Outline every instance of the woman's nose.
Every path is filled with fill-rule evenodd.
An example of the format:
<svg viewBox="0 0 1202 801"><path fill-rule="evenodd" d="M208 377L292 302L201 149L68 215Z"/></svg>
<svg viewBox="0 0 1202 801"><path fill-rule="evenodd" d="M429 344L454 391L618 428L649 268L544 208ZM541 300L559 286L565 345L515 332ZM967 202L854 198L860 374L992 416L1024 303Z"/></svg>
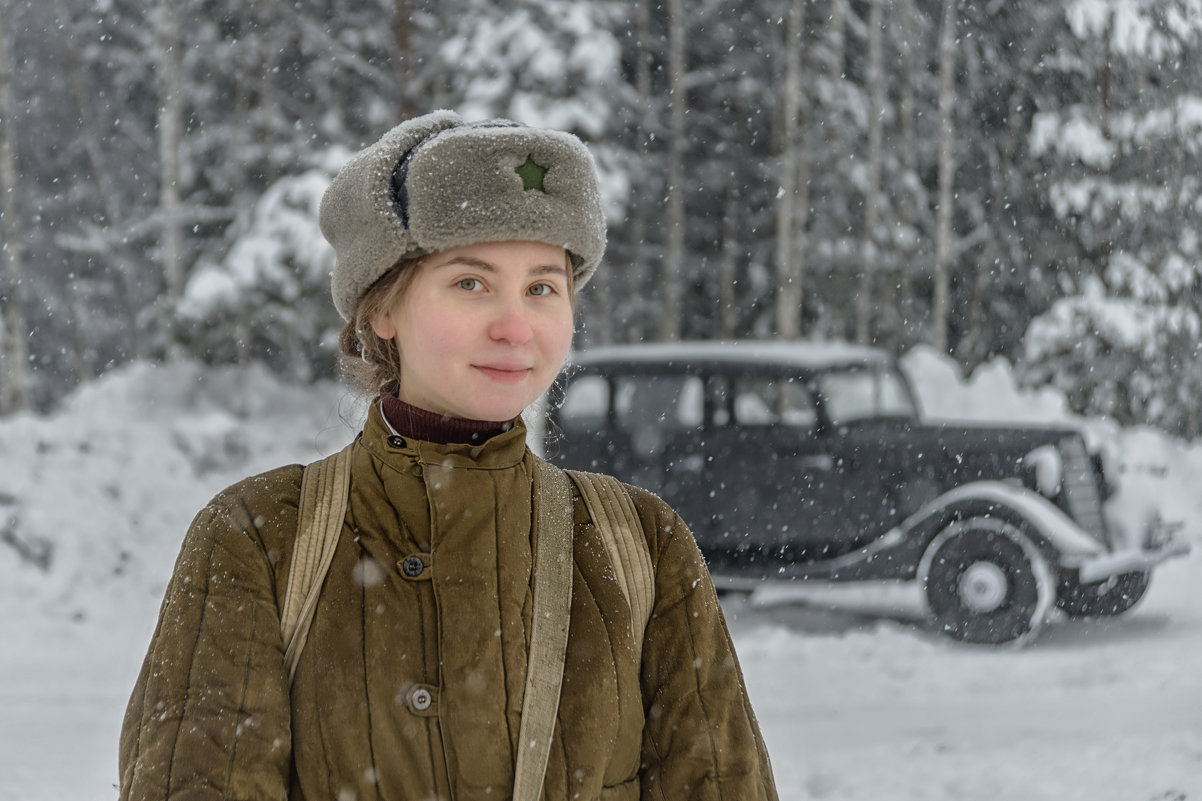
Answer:
<svg viewBox="0 0 1202 801"><path fill-rule="evenodd" d="M532 339L533 331L528 316L527 310L521 301L509 301L504 303L499 307L495 318L490 325L489 334L494 340L509 342L513 344L522 344Z"/></svg>

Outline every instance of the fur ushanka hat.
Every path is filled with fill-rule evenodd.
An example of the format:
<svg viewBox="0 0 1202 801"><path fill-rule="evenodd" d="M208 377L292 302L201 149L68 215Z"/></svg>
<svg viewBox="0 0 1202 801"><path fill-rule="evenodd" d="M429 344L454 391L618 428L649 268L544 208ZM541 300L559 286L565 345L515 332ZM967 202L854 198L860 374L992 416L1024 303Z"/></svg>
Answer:
<svg viewBox="0 0 1202 801"><path fill-rule="evenodd" d="M576 136L555 130L533 128L505 120L467 123L451 111L436 111L398 125L347 163L334 179L322 198L319 220L322 233L334 248L336 259L331 288L335 305L342 318L351 320L361 299L370 286L400 261L457 246L508 240L528 240L564 247L570 255L576 288L583 287L597 267L605 248L606 229L595 165L589 152Z"/></svg>

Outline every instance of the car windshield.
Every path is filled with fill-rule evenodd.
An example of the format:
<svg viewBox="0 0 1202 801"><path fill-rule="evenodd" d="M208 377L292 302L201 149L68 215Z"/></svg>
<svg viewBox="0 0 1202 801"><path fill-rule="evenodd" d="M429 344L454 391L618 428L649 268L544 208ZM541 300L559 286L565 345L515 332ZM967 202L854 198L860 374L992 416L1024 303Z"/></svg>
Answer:
<svg viewBox="0 0 1202 801"><path fill-rule="evenodd" d="M918 414L915 402L905 379L893 369L864 369L838 373L829 373L821 377L818 382L819 391L823 398L828 418L836 425L872 418L893 417L917 418Z"/></svg>

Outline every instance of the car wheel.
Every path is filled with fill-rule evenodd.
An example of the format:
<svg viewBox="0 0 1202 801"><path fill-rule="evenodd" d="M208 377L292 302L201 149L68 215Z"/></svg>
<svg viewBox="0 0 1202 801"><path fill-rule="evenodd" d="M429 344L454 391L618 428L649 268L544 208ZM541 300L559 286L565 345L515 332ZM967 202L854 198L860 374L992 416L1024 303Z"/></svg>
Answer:
<svg viewBox="0 0 1202 801"><path fill-rule="evenodd" d="M1061 572L1056 603L1068 616L1076 618L1100 616L1115 616L1130 610L1144 597L1150 582L1150 573L1146 571L1135 571L1121 574L1093 582L1081 582L1075 569Z"/></svg>
<svg viewBox="0 0 1202 801"><path fill-rule="evenodd" d="M920 562L918 579L923 589L929 615L941 633L964 642L986 644L1022 644L1035 636L1054 603L1055 581L1046 559L1030 539L1014 526L994 518L974 518L953 523L931 541Z"/></svg>

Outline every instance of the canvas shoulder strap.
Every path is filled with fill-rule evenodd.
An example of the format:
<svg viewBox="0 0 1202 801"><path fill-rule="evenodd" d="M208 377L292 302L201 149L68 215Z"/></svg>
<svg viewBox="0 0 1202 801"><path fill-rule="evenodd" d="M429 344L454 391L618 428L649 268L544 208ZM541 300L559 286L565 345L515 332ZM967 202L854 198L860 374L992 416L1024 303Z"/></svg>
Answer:
<svg viewBox="0 0 1202 801"><path fill-rule="evenodd" d="M619 583L630 607L633 642L640 658L643 636L654 603L654 576L649 547L632 499L624 485L612 476L569 469L568 474L577 486L588 509L590 518L600 534L613 563Z"/></svg>
<svg viewBox="0 0 1202 801"><path fill-rule="evenodd" d="M534 495L537 500L537 517L532 608L531 639L515 767L513 801L538 801L543 786L561 690L570 616L572 572L572 505L569 481L563 472L542 459L536 459L537 475Z"/></svg>
<svg viewBox="0 0 1202 801"><path fill-rule="evenodd" d="M285 595L281 608L281 632L289 681L293 680L300 655L305 645L323 582L330 566L344 521L349 493L352 443L340 452L311 464L303 470L298 527Z"/></svg>
<svg viewBox="0 0 1202 801"><path fill-rule="evenodd" d="M576 471L564 471L538 458L536 493L538 506L531 644L515 768L514 801L538 801L542 790L559 700L570 617L573 515L569 476L579 489L593 521L609 550L620 584L630 606L633 639L640 659L643 634L651 609L653 582L650 554L633 502L623 485L612 477Z"/></svg>

